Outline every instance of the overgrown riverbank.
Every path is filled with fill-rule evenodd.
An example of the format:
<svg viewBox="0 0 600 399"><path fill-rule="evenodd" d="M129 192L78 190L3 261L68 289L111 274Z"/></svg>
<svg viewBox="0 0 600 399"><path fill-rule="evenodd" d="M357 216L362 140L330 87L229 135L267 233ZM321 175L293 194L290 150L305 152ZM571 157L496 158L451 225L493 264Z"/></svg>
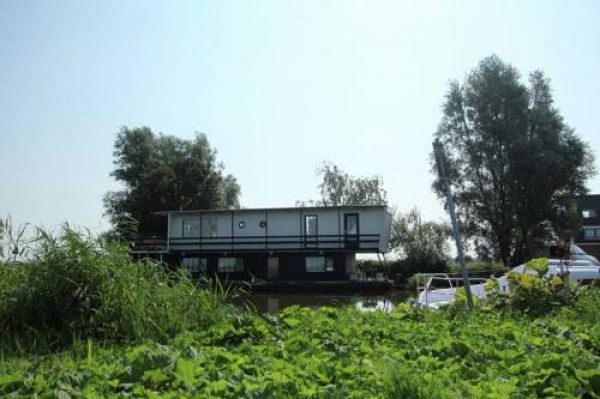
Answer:
<svg viewBox="0 0 600 399"><path fill-rule="evenodd" d="M0 396L5 397L187 397L313 397L317 398L408 397L598 397L600 390L600 292L594 288L567 296L554 281L543 283L531 276L519 282L513 298L518 307L501 299L493 305L483 304L472 313L456 308L434 313L416 311L408 305L397 307L392 313L362 312L350 307L311 309L292 307L275 316L263 316L229 307L220 292L197 291L185 276L170 274L152 264L133 264L121 249L100 246L68 230L58 239L41 243L50 247L39 247L30 264L3 266L0 293ZM551 304L562 299L561 307Z"/></svg>
<svg viewBox="0 0 600 399"><path fill-rule="evenodd" d="M0 370L0 394L7 395L57 394L61 397L102 397L122 394L137 397L151 397L161 393L171 397L361 397L481 397L596 396L600 390L600 333L597 292L580 298L576 307L534 320L524 316L509 317L484 309L469 315L461 312L453 317L446 313L420 314L404 307L389 314L379 312L363 313L351 308L310 310L303 308L288 308L278 316L266 319L250 313L232 314L209 328L180 334L163 345L151 340L143 344L105 347L94 341L76 343L70 350L43 357L30 355L4 357Z"/></svg>

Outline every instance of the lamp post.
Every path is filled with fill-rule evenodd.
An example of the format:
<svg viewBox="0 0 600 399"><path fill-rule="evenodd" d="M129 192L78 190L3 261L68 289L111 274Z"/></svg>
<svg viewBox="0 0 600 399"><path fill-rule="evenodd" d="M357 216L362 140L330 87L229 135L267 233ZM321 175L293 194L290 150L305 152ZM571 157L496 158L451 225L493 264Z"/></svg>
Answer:
<svg viewBox="0 0 600 399"><path fill-rule="evenodd" d="M473 309L473 303L468 274L465 262L461 237L456 215L455 208L451 191L449 180L447 173L445 152L444 147L440 140L436 139L433 143L434 155L439 176L443 183L452 224L454 237L463 280L464 288L466 292L467 304L469 309Z"/></svg>

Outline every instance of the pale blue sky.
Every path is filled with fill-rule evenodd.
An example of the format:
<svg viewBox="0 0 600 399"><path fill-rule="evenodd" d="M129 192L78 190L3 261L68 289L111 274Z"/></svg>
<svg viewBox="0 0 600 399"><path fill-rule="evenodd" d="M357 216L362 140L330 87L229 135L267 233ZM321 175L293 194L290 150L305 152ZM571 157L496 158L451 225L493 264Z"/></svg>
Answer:
<svg viewBox="0 0 600 399"><path fill-rule="evenodd" d="M442 207L431 192L428 159L432 137L441 116L441 104L450 79L462 78L482 58L494 53L516 66L524 75L539 67L552 79L556 103L567 121L596 151L600 146L600 23L600 1L399 2L367 1L192 1L97 1L0 1L0 215L11 214L15 220L51 226L65 220L96 230L106 228L101 199L105 191L119 187L111 179L113 141L119 126L150 126L153 130L188 138L196 131L205 132L228 171L237 177L241 185L243 206L292 206L296 200L317 197L315 168L326 159L354 175L382 175L392 203L404 211L417 204L426 218L445 217ZM589 183L591 191L600 193L600 177Z"/></svg>

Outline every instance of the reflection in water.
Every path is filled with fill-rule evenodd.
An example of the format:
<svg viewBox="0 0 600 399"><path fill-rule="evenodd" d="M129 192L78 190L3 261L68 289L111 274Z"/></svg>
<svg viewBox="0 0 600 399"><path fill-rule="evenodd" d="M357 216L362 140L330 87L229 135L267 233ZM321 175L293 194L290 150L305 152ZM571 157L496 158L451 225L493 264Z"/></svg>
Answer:
<svg viewBox="0 0 600 399"><path fill-rule="evenodd" d="M239 305L256 310L260 314L266 313L275 314L287 307L296 305L301 306L315 308L326 306L338 307L345 306L353 306L362 311L374 311L376 310L388 312L393 310L395 303L406 301L414 293L403 291L390 291L384 294L374 295L357 294L355 295L350 294L344 295L337 294L333 295L313 294L252 294L236 298L234 302Z"/></svg>

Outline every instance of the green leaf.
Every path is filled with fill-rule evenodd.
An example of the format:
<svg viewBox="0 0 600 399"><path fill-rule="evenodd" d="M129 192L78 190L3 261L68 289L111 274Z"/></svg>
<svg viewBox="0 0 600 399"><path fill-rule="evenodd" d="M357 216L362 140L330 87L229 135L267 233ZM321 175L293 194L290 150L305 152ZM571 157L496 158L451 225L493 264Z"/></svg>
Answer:
<svg viewBox="0 0 600 399"><path fill-rule="evenodd" d="M196 382L196 377L199 373L192 361L184 359L179 359L174 373L177 380L181 382L187 386L193 386Z"/></svg>

